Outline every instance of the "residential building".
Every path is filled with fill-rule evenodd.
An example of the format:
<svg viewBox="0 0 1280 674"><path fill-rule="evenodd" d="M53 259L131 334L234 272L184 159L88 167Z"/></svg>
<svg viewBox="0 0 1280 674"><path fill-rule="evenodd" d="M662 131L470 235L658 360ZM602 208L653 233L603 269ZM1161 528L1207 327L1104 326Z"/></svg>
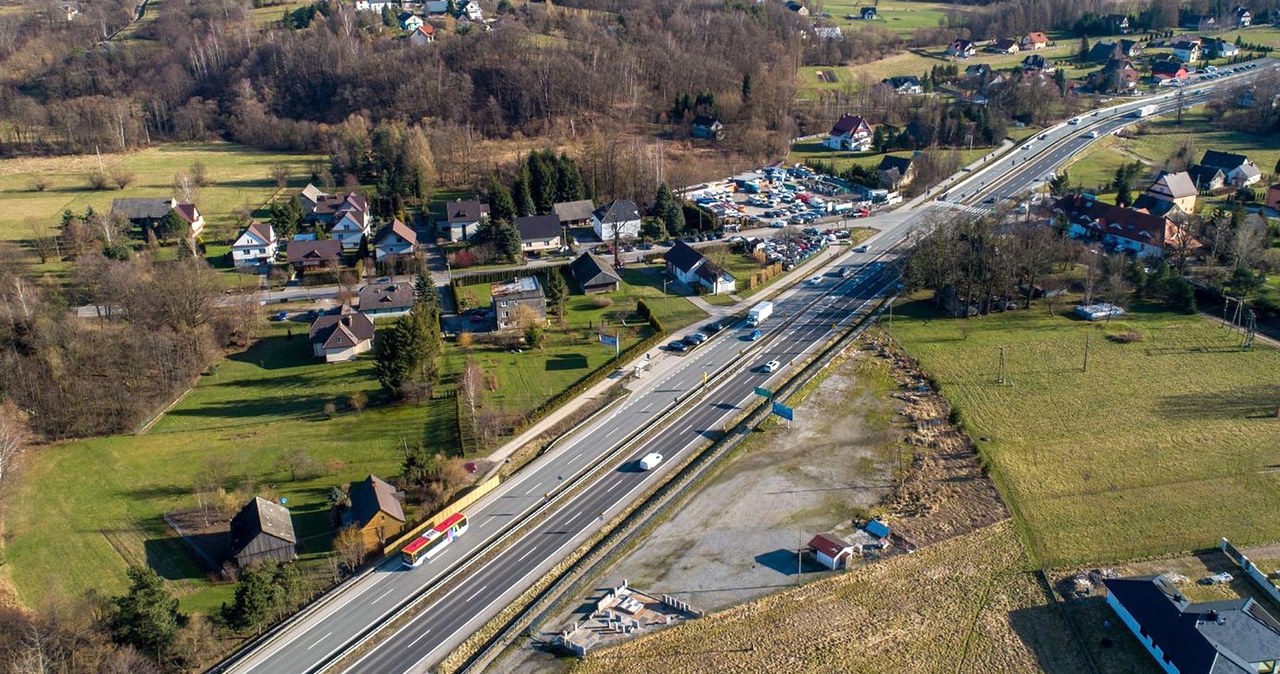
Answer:
<svg viewBox="0 0 1280 674"><path fill-rule="evenodd" d="M401 4L397 1L387 0L356 0L354 6L357 11L368 11L381 14L384 9L389 6L394 10L399 10Z"/></svg>
<svg viewBox="0 0 1280 674"><path fill-rule="evenodd" d="M405 315L412 309L416 299L415 288L411 282L387 282L366 284L358 290L358 304L360 313L374 319L384 317L393 317Z"/></svg>
<svg viewBox="0 0 1280 674"><path fill-rule="evenodd" d="M1228 58L1236 56L1240 54L1240 48L1233 43L1227 40L1212 38L1205 38L1202 43L1202 54L1207 58Z"/></svg>
<svg viewBox="0 0 1280 674"><path fill-rule="evenodd" d="M203 217L194 204L180 203L171 198L118 198L112 200L111 215L122 219L137 227L144 233L151 230L173 211L186 226L186 231L175 231L171 235L193 239L201 234L205 225Z"/></svg>
<svg viewBox="0 0 1280 674"><path fill-rule="evenodd" d="M1200 166L1221 169L1225 177L1225 184L1238 188L1254 184L1261 180L1261 173L1257 166L1244 155L1222 152L1215 150L1207 150L1200 161Z"/></svg>
<svg viewBox="0 0 1280 674"><path fill-rule="evenodd" d="M796 13L801 16L809 16L810 10L803 4L794 0L789 0L785 5L787 9Z"/></svg>
<svg viewBox="0 0 1280 674"><path fill-rule="evenodd" d="M303 213L304 218L308 218L314 215L318 205L329 195L309 182L304 189L300 191L297 197L300 207Z"/></svg>
<svg viewBox="0 0 1280 674"><path fill-rule="evenodd" d="M1188 172L1184 171L1173 173L1162 173L1144 193L1134 205L1137 208L1143 208L1146 204L1142 200L1162 202L1169 207L1152 204L1153 208L1146 208L1150 212L1157 215L1164 215L1172 208L1176 208L1189 215L1194 213L1198 190Z"/></svg>
<svg viewBox="0 0 1280 674"><path fill-rule="evenodd" d="M1109 25L1113 33L1128 34L1132 32L1131 24L1127 15L1117 14L1109 14L1106 18Z"/></svg>
<svg viewBox="0 0 1280 674"><path fill-rule="evenodd" d="M984 63L980 63L967 66L964 71L964 75L967 80L971 80L981 82L991 75L993 71L989 65Z"/></svg>
<svg viewBox="0 0 1280 674"><path fill-rule="evenodd" d="M1189 37L1185 36L1177 39L1172 43L1173 56L1184 63L1188 63L1201 60L1202 52L1201 53L1202 41L1199 37Z"/></svg>
<svg viewBox="0 0 1280 674"><path fill-rule="evenodd" d="M287 261L299 271L310 269L336 269L341 263L342 246L340 242L331 240L295 240L287 243L286 248Z"/></svg>
<svg viewBox="0 0 1280 674"><path fill-rule="evenodd" d="M71 21L81 13L81 7L78 1L65 1L58 4L58 6L67 21Z"/></svg>
<svg viewBox="0 0 1280 674"><path fill-rule="evenodd" d="M963 39L957 39L948 45L946 51L946 55L953 58L966 59L976 55L976 47L972 41Z"/></svg>
<svg viewBox="0 0 1280 674"><path fill-rule="evenodd" d="M696 289L701 288L708 294L716 295L723 294L730 294L736 291L736 279L725 270L714 264L699 252L684 242L677 240L673 247L664 254L666 270L679 281Z"/></svg>
<svg viewBox="0 0 1280 674"><path fill-rule="evenodd" d="M361 534L367 551L379 552L387 541L395 538L406 522L402 504L396 491L390 484L370 474L365 480L351 483L348 495L350 505L343 515L344 526L354 526Z"/></svg>
<svg viewBox="0 0 1280 674"><path fill-rule="evenodd" d="M298 198L305 220L309 222L316 222L330 225L341 219L346 213L353 212L367 214L369 210L367 202L364 197L354 192L349 192L345 194L331 194L322 192L310 184L299 193Z"/></svg>
<svg viewBox="0 0 1280 674"><path fill-rule="evenodd" d="M1034 72L1046 74L1052 74L1055 69L1043 55L1039 54L1032 54L1027 56L1022 60L1021 65L1022 70L1027 73L1032 73Z"/></svg>
<svg viewBox="0 0 1280 674"><path fill-rule="evenodd" d="M1277 671L1280 666L1280 622L1252 597L1191 603L1168 575L1105 578L1102 582L1107 591L1106 602L1163 670L1172 674L1254 674Z"/></svg>
<svg viewBox="0 0 1280 674"><path fill-rule="evenodd" d="M1017 54L1020 50L1020 46L1017 40L1010 38L1003 38L995 41L987 47L987 51L999 54Z"/></svg>
<svg viewBox="0 0 1280 674"><path fill-rule="evenodd" d="M615 291L619 289L622 279L604 257L587 251L581 254L570 264L569 271L575 281L585 294L595 294Z"/></svg>
<svg viewBox="0 0 1280 674"><path fill-rule="evenodd" d="M1172 80L1184 82L1188 79L1188 72L1183 62L1177 60L1169 59L1165 60L1155 61L1152 65L1152 77L1156 80L1162 82Z"/></svg>
<svg viewBox="0 0 1280 674"><path fill-rule="evenodd" d="M397 219L379 229L373 240L374 257L376 261L391 260L398 257L412 257L418 250L418 240L417 233L410 227Z"/></svg>
<svg viewBox="0 0 1280 674"><path fill-rule="evenodd" d="M481 8L475 0L464 0L457 6L457 18L460 20L465 20L476 23L483 21L483 13Z"/></svg>
<svg viewBox="0 0 1280 674"><path fill-rule="evenodd" d="M1064 196L1054 207L1068 219L1067 233L1073 238L1097 240L1119 252L1131 252L1140 257L1158 259L1164 256L1168 248L1185 243L1190 248L1199 247L1198 243L1191 239L1169 218L1129 208L1099 202L1091 195L1077 195Z"/></svg>
<svg viewBox="0 0 1280 674"><path fill-rule="evenodd" d="M530 308L539 320L546 320L546 301L544 292L541 284L536 276L516 278L506 282L495 283L491 285L491 307L495 317L497 329L502 330L519 327L520 312L516 311L521 306Z"/></svg>
<svg viewBox="0 0 1280 674"><path fill-rule="evenodd" d="M297 557L297 539L289 510L275 502L254 496L230 521L231 554L239 568L244 569L269 559L282 563L293 562Z"/></svg>
<svg viewBox="0 0 1280 674"><path fill-rule="evenodd" d="M410 12L404 12L396 16L401 29L407 31L415 31L419 28L424 25L424 20L420 17Z"/></svg>
<svg viewBox="0 0 1280 674"><path fill-rule="evenodd" d="M449 0L428 0L422 4L423 12L429 16L440 16L446 14L448 11Z"/></svg>
<svg viewBox="0 0 1280 674"><path fill-rule="evenodd" d="M1130 39L1120 39L1118 43L1121 55L1126 58L1136 58L1142 55L1142 46L1140 42Z"/></svg>
<svg viewBox="0 0 1280 674"><path fill-rule="evenodd" d="M1239 5L1233 12L1236 24L1239 27L1246 27L1251 26L1253 18L1252 14L1248 8Z"/></svg>
<svg viewBox="0 0 1280 674"><path fill-rule="evenodd" d="M343 251L350 251L359 249L366 238L370 235L372 221L368 210L363 208L346 208L335 214L335 220L329 231L331 238L341 243Z"/></svg>
<svg viewBox="0 0 1280 674"><path fill-rule="evenodd" d="M372 320L363 313L344 305L322 315L315 320L309 330L309 342L312 347L313 355L330 363L352 360L360 354L368 351L372 348L375 329Z"/></svg>
<svg viewBox="0 0 1280 674"><path fill-rule="evenodd" d="M1267 188L1265 199L1266 206L1276 211L1280 211L1280 184L1273 184Z"/></svg>
<svg viewBox="0 0 1280 674"><path fill-rule="evenodd" d="M1031 50L1038 50L1047 48L1049 44L1049 37L1043 32L1030 32L1022 38L1020 46L1022 50L1026 51Z"/></svg>
<svg viewBox="0 0 1280 674"><path fill-rule="evenodd" d="M915 169L912 156L900 157L890 155L883 158L877 168L877 172L882 187L891 190L897 190L910 184L915 177Z"/></svg>
<svg viewBox="0 0 1280 674"><path fill-rule="evenodd" d="M272 225L254 220L246 227L239 232L231 248L231 254L233 265L237 267L252 267L264 264L269 264L275 260L278 250L278 241Z"/></svg>
<svg viewBox="0 0 1280 674"><path fill-rule="evenodd" d="M409 36L410 43L415 46L424 46L434 42L434 35L435 29L430 23L426 23L417 27Z"/></svg>
<svg viewBox="0 0 1280 674"><path fill-rule="evenodd" d="M611 242L616 237L627 237L636 238L640 236L641 218L639 210L635 203L626 199L618 199L597 209L592 215L592 225L596 234L602 241Z"/></svg>
<svg viewBox="0 0 1280 674"><path fill-rule="evenodd" d="M823 145L834 150L862 152L870 149L873 134L871 127L861 115L842 114L829 132L828 137L823 141Z"/></svg>
<svg viewBox="0 0 1280 674"><path fill-rule="evenodd" d="M553 205L552 211L557 217L563 228L576 228L592 226L592 214L595 207L591 200L579 200L568 202L560 202Z"/></svg>
<svg viewBox="0 0 1280 674"><path fill-rule="evenodd" d="M895 76L882 80L882 84L888 86L896 93L902 95L918 95L923 93L923 87L919 77L912 75L906 76Z"/></svg>
<svg viewBox="0 0 1280 674"><path fill-rule="evenodd" d="M723 130L724 125L717 117L704 115L699 115L692 120L691 134L693 138L713 140L722 140L724 136Z"/></svg>
<svg viewBox="0 0 1280 674"><path fill-rule="evenodd" d="M1139 75L1132 62L1127 59L1111 59L1100 69L1090 74L1088 80L1089 86L1096 91L1102 93L1131 91L1136 88Z"/></svg>
<svg viewBox="0 0 1280 674"><path fill-rule="evenodd" d="M854 553L854 546L830 534L823 533L815 536L808 544L808 549L819 563L831 570L838 570L846 567L849 560Z"/></svg>
<svg viewBox="0 0 1280 674"><path fill-rule="evenodd" d="M867 6L859 8L859 16L861 20L874 20L878 18L877 8L872 6Z"/></svg>
<svg viewBox="0 0 1280 674"><path fill-rule="evenodd" d="M1202 191L1213 192L1222 189L1226 186L1226 174L1219 168L1200 165L1196 165L1188 168L1187 172L1198 189Z"/></svg>
<svg viewBox="0 0 1280 674"><path fill-rule="evenodd" d="M439 224L441 233L447 235L450 241L464 241L469 239L475 232L482 218L487 218L489 211L488 204L475 199L467 200L456 199L445 203L445 220Z"/></svg>
<svg viewBox="0 0 1280 674"><path fill-rule="evenodd" d="M558 217L552 213L547 215L522 216L516 218L514 223L521 236L522 244L521 251L526 254L539 254L543 252L557 250L563 246L563 230Z"/></svg>

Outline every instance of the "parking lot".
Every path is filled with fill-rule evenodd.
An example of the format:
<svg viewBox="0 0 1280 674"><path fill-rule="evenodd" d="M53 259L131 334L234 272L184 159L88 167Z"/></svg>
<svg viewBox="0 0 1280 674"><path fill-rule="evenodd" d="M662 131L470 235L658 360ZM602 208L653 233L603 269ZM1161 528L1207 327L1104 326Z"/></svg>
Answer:
<svg viewBox="0 0 1280 674"><path fill-rule="evenodd" d="M789 167L777 166L765 167L688 190L683 196L713 213L727 229L767 227L782 228L791 225L807 225L823 223L839 219L851 219L869 216L875 199L887 204L890 199L889 191L867 189L814 171L802 165Z"/></svg>

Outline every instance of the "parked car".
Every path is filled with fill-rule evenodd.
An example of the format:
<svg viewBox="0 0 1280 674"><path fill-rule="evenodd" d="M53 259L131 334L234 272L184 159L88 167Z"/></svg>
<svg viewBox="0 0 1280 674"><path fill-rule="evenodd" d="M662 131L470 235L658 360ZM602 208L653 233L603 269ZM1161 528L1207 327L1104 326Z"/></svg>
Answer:
<svg viewBox="0 0 1280 674"><path fill-rule="evenodd" d="M855 253L866 253L868 250L868 246L864 244L864 245L857 246L854 250Z"/></svg>
<svg viewBox="0 0 1280 674"><path fill-rule="evenodd" d="M669 343L667 347L669 351L675 352L682 353L686 351L688 347L683 341L677 340Z"/></svg>
<svg viewBox="0 0 1280 674"><path fill-rule="evenodd" d="M723 325L718 321L707 324L703 329L708 333L713 334L717 333L723 329Z"/></svg>
<svg viewBox="0 0 1280 674"><path fill-rule="evenodd" d="M694 332L684 338L685 342L691 345L698 345L706 341L709 338L704 334L700 332Z"/></svg>
<svg viewBox="0 0 1280 674"><path fill-rule="evenodd" d="M283 310L277 312L273 315L272 320L277 321L284 321L288 319L288 312Z"/></svg>

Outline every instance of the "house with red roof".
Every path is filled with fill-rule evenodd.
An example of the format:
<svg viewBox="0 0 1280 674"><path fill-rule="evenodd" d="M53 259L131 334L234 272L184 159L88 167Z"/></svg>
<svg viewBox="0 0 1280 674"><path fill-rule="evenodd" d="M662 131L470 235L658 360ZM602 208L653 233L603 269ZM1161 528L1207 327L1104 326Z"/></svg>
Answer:
<svg viewBox="0 0 1280 674"><path fill-rule="evenodd" d="M863 117L859 115L842 114L829 132L828 137L823 141L823 145L833 150L852 151L864 151L869 150L873 133L871 127Z"/></svg>
<svg viewBox="0 0 1280 674"><path fill-rule="evenodd" d="M808 548L818 562L829 569L837 570L845 567L854 553L854 546L832 535L823 533L815 536L808 544Z"/></svg>
<svg viewBox="0 0 1280 674"><path fill-rule="evenodd" d="M1192 249L1201 246L1168 217L1153 214L1143 210L1108 204L1096 200L1092 194L1076 194L1064 197L1055 204L1055 209L1067 218L1067 233L1073 238L1100 241L1110 248L1122 253L1129 252L1141 257L1157 259L1163 258L1169 249L1185 244Z"/></svg>

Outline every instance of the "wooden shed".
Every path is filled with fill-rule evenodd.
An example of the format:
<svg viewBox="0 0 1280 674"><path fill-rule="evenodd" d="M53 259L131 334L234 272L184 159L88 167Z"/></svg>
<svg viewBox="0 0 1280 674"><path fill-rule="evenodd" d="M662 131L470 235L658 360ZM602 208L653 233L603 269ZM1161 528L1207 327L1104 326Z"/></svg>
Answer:
<svg viewBox="0 0 1280 674"><path fill-rule="evenodd" d="M349 493L350 508L344 513L344 524L354 526L360 531L364 539L365 549L370 551L381 550L383 544L398 535L405 523L403 508L394 488L382 479L370 475L363 481L351 483Z"/></svg>
<svg viewBox="0 0 1280 674"><path fill-rule="evenodd" d="M282 563L292 562L297 556L296 547L297 541L289 511L284 506L260 497L256 497L235 515L230 524L231 549L237 564L242 568L267 559L273 559Z"/></svg>

